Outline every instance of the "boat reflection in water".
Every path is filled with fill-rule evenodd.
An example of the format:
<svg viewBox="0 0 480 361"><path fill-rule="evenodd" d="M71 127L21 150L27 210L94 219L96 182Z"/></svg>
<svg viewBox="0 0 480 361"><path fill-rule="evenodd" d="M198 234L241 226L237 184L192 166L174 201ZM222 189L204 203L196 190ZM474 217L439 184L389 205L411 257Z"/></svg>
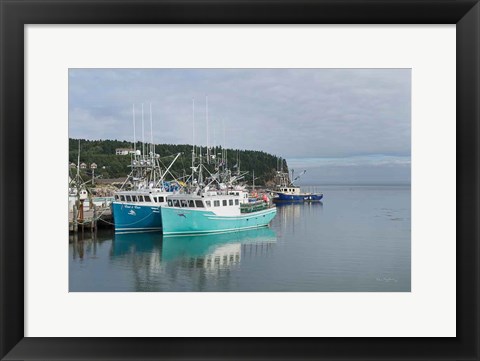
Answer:
<svg viewBox="0 0 480 361"><path fill-rule="evenodd" d="M275 228L278 230L287 231L290 233L295 233L295 227L311 227L311 224L304 222L313 215L323 211L323 202L319 201L320 202L307 202L285 203L277 203L277 219L278 221Z"/></svg>
<svg viewBox="0 0 480 361"><path fill-rule="evenodd" d="M238 232L206 235L182 236L171 236L163 238L162 234L157 232L145 233L115 234L112 244L112 250L110 255L112 264L133 271L136 291L160 291L164 290L177 291L216 291L219 282L228 289L231 274L240 264L243 259L255 258L266 256L272 249L276 242L276 233L268 227Z"/></svg>

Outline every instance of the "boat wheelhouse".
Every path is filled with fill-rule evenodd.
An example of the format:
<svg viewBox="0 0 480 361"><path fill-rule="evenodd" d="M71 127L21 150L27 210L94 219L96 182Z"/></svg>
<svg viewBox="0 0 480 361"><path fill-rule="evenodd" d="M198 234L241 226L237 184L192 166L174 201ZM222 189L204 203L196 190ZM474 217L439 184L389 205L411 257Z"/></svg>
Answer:
<svg viewBox="0 0 480 361"><path fill-rule="evenodd" d="M143 190L121 191L115 193L115 200L112 205L114 217L115 232L122 232L160 231L162 228L162 222L161 218L160 207L166 203L166 196L172 193L156 189L145 189Z"/></svg>

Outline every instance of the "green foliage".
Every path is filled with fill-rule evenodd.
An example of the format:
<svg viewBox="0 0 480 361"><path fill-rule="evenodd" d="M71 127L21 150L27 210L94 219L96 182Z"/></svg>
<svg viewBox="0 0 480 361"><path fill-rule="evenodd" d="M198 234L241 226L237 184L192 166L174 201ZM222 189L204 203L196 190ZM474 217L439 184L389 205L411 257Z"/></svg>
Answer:
<svg viewBox="0 0 480 361"><path fill-rule="evenodd" d="M80 162L87 163L86 175L91 174L90 163L97 163L96 175L102 175L102 178L116 178L125 177L130 171L131 155L116 155L114 151L118 148L132 148L132 143L126 141L110 140L90 140L80 139L81 155ZM249 172L244 179L248 184L252 184L252 176L254 170L255 178L255 185L265 185L266 182L273 180L276 171L278 166L278 157L262 151L227 149L227 164L234 174L237 171L240 162L240 170ZM159 154L163 163L166 168L177 154L181 152L181 155L174 164L171 170L179 180L182 176L190 174L192 146L187 144L157 144L154 151ZM69 138L69 161L76 164L78 155L78 139ZM283 158L283 170L288 171L287 163ZM217 147L215 151L218 157L221 157L217 154L222 152L222 147ZM212 163L208 167L211 172L214 173L214 167ZM136 146L138 149L142 149L142 143L138 142ZM201 147L202 154L206 154L206 147ZM200 148L197 147L197 155ZM233 167L237 164L237 168Z"/></svg>

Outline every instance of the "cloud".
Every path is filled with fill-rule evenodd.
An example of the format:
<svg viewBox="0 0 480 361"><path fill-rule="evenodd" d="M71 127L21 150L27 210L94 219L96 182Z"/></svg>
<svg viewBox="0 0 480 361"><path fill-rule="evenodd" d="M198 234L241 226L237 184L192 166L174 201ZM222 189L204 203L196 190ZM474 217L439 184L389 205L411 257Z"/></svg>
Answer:
<svg viewBox="0 0 480 361"><path fill-rule="evenodd" d="M149 107L152 103L153 133L156 143L193 143L192 99L195 99L195 143L205 145L207 141L205 98L208 94L209 144L221 144L232 148L262 150L289 159L316 159L321 162L337 162L336 167L354 167L364 161L373 166L404 166L400 157L409 157L411 153L411 69L69 69L69 136L91 139L110 139L133 140L132 104L136 107L137 140L141 131L141 104L144 104L145 134L150 134ZM384 155L383 159L366 159L379 154ZM390 162L383 165L378 162Z"/></svg>

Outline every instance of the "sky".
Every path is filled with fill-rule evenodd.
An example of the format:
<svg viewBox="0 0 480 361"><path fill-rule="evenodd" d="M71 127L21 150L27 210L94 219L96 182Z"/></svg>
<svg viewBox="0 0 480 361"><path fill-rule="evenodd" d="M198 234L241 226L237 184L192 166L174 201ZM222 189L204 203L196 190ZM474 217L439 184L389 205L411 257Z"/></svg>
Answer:
<svg viewBox="0 0 480 361"><path fill-rule="evenodd" d="M237 149L260 150L286 159L289 167L297 172L307 170L297 184L409 184L411 156L411 69L69 69L69 137L88 139L112 139L134 141L133 115L135 106L136 141L142 140L142 103L144 108L145 140L149 141L152 135L154 143L185 144L207 144L207 97L208 101L208 144ZM153 133L150 132L150 117L153 124Z"/></svg>

